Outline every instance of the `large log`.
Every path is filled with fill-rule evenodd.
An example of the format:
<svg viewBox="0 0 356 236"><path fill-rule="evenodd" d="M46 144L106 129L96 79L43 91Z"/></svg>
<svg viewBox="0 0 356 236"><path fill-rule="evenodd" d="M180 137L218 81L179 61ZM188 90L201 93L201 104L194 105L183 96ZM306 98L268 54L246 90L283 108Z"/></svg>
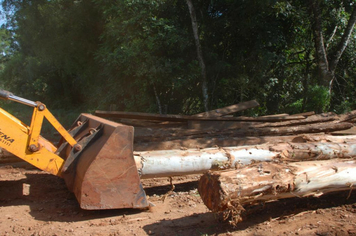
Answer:
<svg viewBox="0 0 356 236"><path fill-rule="evenodd" d="M269 122L277 122L285 120L292 120L305 119L305 116L298 116L276 117L204 117L184 115L178 115L170 114L164 115L147 113L135 112L110 111L104 111L96 110L95 115L105 118L122 119L132 119L147 120L170 121L180 122L184 121L195 120L210 120L225 121L223 120L240 121Z"/></svg>
<svg viewBox="0 0 356 236"><path fill-rule="evenodd" d="M322 143L291 143L269 144L249 146L199 149L175 150L170 150L134 152L134 156L139 173L144 178L183 175L201 173L213 169L219 170L226 169L236 168L256 162L270 162L291 161L295 162L309 160L322 160L334 158L349 158L356 157L356 142L342 143L330 143L326 142Z"/></svg>
<svg viewBox="0 0 356 236"><path fill-rule="evenodd" d="M138 143L136 139L134 145L134 150L139 152L141 151L164 150L171 150L178 149L182 150L191 149L200 149L212 147L223 147L244 146L259 145L268 143L271 147L272 146L279 143L295 143L318 142L352 143L356 142L356 135L339 135L341 136L314 134L303 134L299 135L277 136L269 136L253 137L249 136L243 137L207 137L192 139L179 139L168 141L146 142L139 142Z"/></svg>
<svg viewBox="0 0 356 236"><path fill-rule="evenodd" d="M160 128L167 128L165 129L174 128L187 128L187 122L179 122L161 121L157 121L153 120L149 121L144 120L126 119L118 119L117 122L123 124L136 127L141 127Z"/></svg>
<svg viewBox="0 0 356 236"><path fill-rule="evenodd" d="M227 115L231 114L248 109L252 108L257 107L260 105L256 100L250 100L252 101L243 102L222 108L216 109L209 111L193 115L193 116L200 117L218 117Z"/></svg>
<svg viewBox="0 0 356 236"><path fill-rule="evenodd" d="M351 127L350 129L345 130L341 130L332 132L333 135L356 135L356 126L353 126L355 127Z"/></svg>
<svg viewBox="0 0 356 236"><path fill-rule="evenodd" d="M291 120L276 122L265 122L263 123L235 121L206 121L192 120L188 121L188 129L201 129L208 130L221 129L219 130L226 129L232 129L252 127L254 128L271 127L294 126L309 124L327 122L333 121L339 118L336 114L332 112L327 112L329 113L324 113L316 115L310 115L305 119L295 120ZM284 116L285 119L288 116ZM268 116L270 118L273 116ZM278 118L284 118L283 117Z"/></svg>
<svg viewBox="0 0 356 236"><path fill-rule="evenodd" d="M317 196L331 192L347 190L353 190L356 186L356 160L333 159L332 160L284 163L271 163L264 162L251 164L240 169L223 172L209 172L203 175L199 182L198 189L203 201L208 208L215 212L229 212L236 221L240 221L239 214L244 210L243 205L273 200L296 197Z"/></svg>
<svg viewBox="0 0 356 236"><path fill-rule="evenodd" d="M294 120L278 122L271 123L271 122L268 123L256 124L255 127L274 127L293 126L303 125L307 124L320 123L333 121L338 119L338 117L335 113L331 112L327 112L329 113L325 113L314 115L309 116L305 119L301 120Z"/></svg>
<svg viewBox="0 0 356 236"><path fill-rule="evenodd" d="M263 144L268 142L270 143L293 142L294 140L298 140L298 142L304 142L311 141L311 138L308 136L304 136L292 135L290 136L275 136L253 137L207 137L191 139L179 139L168 141L144 142L139 142L135 139L134 148L135 151L141 151L164 150L169 150L178 149L182 150L191 149L200 149L212 147L218 147L239 146L258 145ZM320 142L320 139L316 140Z"/></svg>
<svg viewBox="0 0 356 236"><path fill-rule="evenodd" d="M323 123L309 124L305 125L281 127L269 127L257 128L251 127L243 128L235 130L211 130L207 131L201 130L184 130L180 131L166 130L150 130L150 133L146 132L147 133L141 132L141 135L137 134L135 136L135 141L140 142L165 141L179 139L188 139L206 137L235 137L258 136L288 135L293 135L305 133L310 133L331 132L339 130L345 130L353 127L353 124L344 122L345 123L325 122Z"/></svg>
<svg viewBox="0 0 356 236"><path fill-rule="evenodd" d="M356 110L352 110L354 111L348 112L349 113L339 115L340 119L339 117L340 121L338 122L343 122L351 120L356 118Z"/></svg>

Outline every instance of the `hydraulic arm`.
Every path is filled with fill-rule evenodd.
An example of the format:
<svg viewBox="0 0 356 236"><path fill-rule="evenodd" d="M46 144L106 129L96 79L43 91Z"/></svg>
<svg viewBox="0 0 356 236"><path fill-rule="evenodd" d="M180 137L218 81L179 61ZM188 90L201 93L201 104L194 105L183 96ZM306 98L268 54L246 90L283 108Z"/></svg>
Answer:
<svg viewBox="0 0 356 236"><path fill-rule="evenodd" d="M42 137L40 135L43 121L45 117L53 126L73 148L77 143L49 111L44 104L38 102L34 102L18 97L7 91L1 90L0 95L2 98L18 102L30 106L34 108L30 127L26 125L16 118L4 110L0 108L0 125L1 139L0 146L15 155L40 169L56 175L60 175L64 160L55 154L57 148L51 143Z"/></svg>
<svg viewBox="0 0 356 236"><path fill-rule="evenodd" d="M149 206L143 190L133 156L133 127L123 125L88 114L81 114L68 131L60 124L43 103L31 101L14 95L8 91L0 90L0 98L15 101L33 107L33 112L30 127L4 110L0 108L0 147L42 170L64 178L68 188L73 191L82 209L87 209L143 208ZM57 147L40 135L44 118L61 134L62 138Z"/></svg>

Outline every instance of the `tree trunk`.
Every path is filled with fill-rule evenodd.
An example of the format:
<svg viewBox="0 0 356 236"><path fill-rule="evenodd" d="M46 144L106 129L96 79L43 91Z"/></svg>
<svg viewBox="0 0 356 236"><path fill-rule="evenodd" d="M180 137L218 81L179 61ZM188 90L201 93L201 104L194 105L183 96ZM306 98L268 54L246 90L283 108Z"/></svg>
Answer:
<svg viewBox="0 0 356 236"><path fill-rule="evenodd" d="M316 57L318 61L318 65L322 81L322 85L329 88L329 100L331 95L333 82L335 78L335 71L338 63L341 57L349 42L356 20L356 8L355 6L351 15L346 28L339 43L335 53L328 56L326 46L324 40L322 29L322 21L320 5L320 1L316 0L309 0L309 7L311 14L311 20L313 23L312 27L313 27L314 40L316 52Z"/></svg>
<svg viewBox="0 0 356 236"><path fill-rule="evenodd" d="M153 88L156 100L157 105L159 112L159 114L162 114L162 108L160 100L157 92L156 87L157 86L153 85Z"/></svg>
<svg viewBox="0 0 356 236"><path fill-rule="evenodd" d="M348 44L354 28L356 21L356 7L354 7L346 28L344 34L343 32L342 38L339 44L335 54L333 56L331 61L330 62L330 71L335 71L337 65L342 55Z"/></svg>
<svg viewBox="0 0 356 236"><path fill-rule="evenodd" d="M204 62L203 55L199 38L198 28L196 16L194 6L192 2L192 0L186 0L186 2L188 6L191 19L192 26L195 43L197 50L197 55L200 67L201 67L202 85L202 90L204 106L205 111L208 111L208 98L209 100L208 93L208 87L207 82L206 67Z"/></svg>
<svg viewBox="0 0 356 236"><path fill-rule="evenodd" d="M355 188L356 180L356 161L352 160L332 159L334 160L285 163L255 163L240 169L224 172L208 172L200 178L198 189L201 197L207 207L214 212L219 212L224 211L228 212L237 223L242 218L238 217L243 210L243 206L248 203L250 204L265 201L296 197L319 196L326 193L351 189Z"/></svg>
<svg viewBox="0 0 356 236"><path fill-rule="evenodd" d="M310 10L312 14L311 14L313 25L312 23L313 30L315 47L316 51L316 56L318 63L319 70L321 79L321 82L323 86L328 86L333 76L329 70L329 64L327 56L323 34L322 29L322 23L320 5L320 1L316 0L310 0L309 3Z"/></svg>

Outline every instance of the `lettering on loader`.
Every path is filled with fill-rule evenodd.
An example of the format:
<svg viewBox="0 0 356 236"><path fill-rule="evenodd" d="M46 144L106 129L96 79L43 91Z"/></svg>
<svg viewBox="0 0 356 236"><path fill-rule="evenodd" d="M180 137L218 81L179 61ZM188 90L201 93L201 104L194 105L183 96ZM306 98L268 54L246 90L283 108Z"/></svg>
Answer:
<svg viewBox="0 0 356 236"><path fill-rule="evenodd" d="M8 146L9 146L16 140L12 138L4 133L0 130L0 142L1 142L7 145Z"/></svg>

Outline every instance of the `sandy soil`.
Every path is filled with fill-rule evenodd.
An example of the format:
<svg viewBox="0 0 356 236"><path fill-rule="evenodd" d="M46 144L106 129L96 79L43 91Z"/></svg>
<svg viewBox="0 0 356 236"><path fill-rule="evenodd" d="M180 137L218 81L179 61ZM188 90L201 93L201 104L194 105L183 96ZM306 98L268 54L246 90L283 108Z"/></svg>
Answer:
<svg viewBox="0 0 356 236"><path fill-rule="evenodd" d="M34 168L25 163L18 163L14 164L0 164L0 235L29 235L33 236L44 235L48 236L85 235L95 236L104 235L200 235L274 235L316 235L321 236L338 235L356 235L356 190L349 197L349 191L315 198L299 199L291 199L274 202L248 208L248 213L244 217L244 221L238 224L235 228L222 221L221 216L211 213L202 202L197 191L198 175L172 178L176 189L170 193L171 187L167 178L143 180L143 184L149 199L155 206L150 209L144 210L125 209L121 210L89 211L81 210L73 194L68 191L62 179L48 174Z"/></svg>

